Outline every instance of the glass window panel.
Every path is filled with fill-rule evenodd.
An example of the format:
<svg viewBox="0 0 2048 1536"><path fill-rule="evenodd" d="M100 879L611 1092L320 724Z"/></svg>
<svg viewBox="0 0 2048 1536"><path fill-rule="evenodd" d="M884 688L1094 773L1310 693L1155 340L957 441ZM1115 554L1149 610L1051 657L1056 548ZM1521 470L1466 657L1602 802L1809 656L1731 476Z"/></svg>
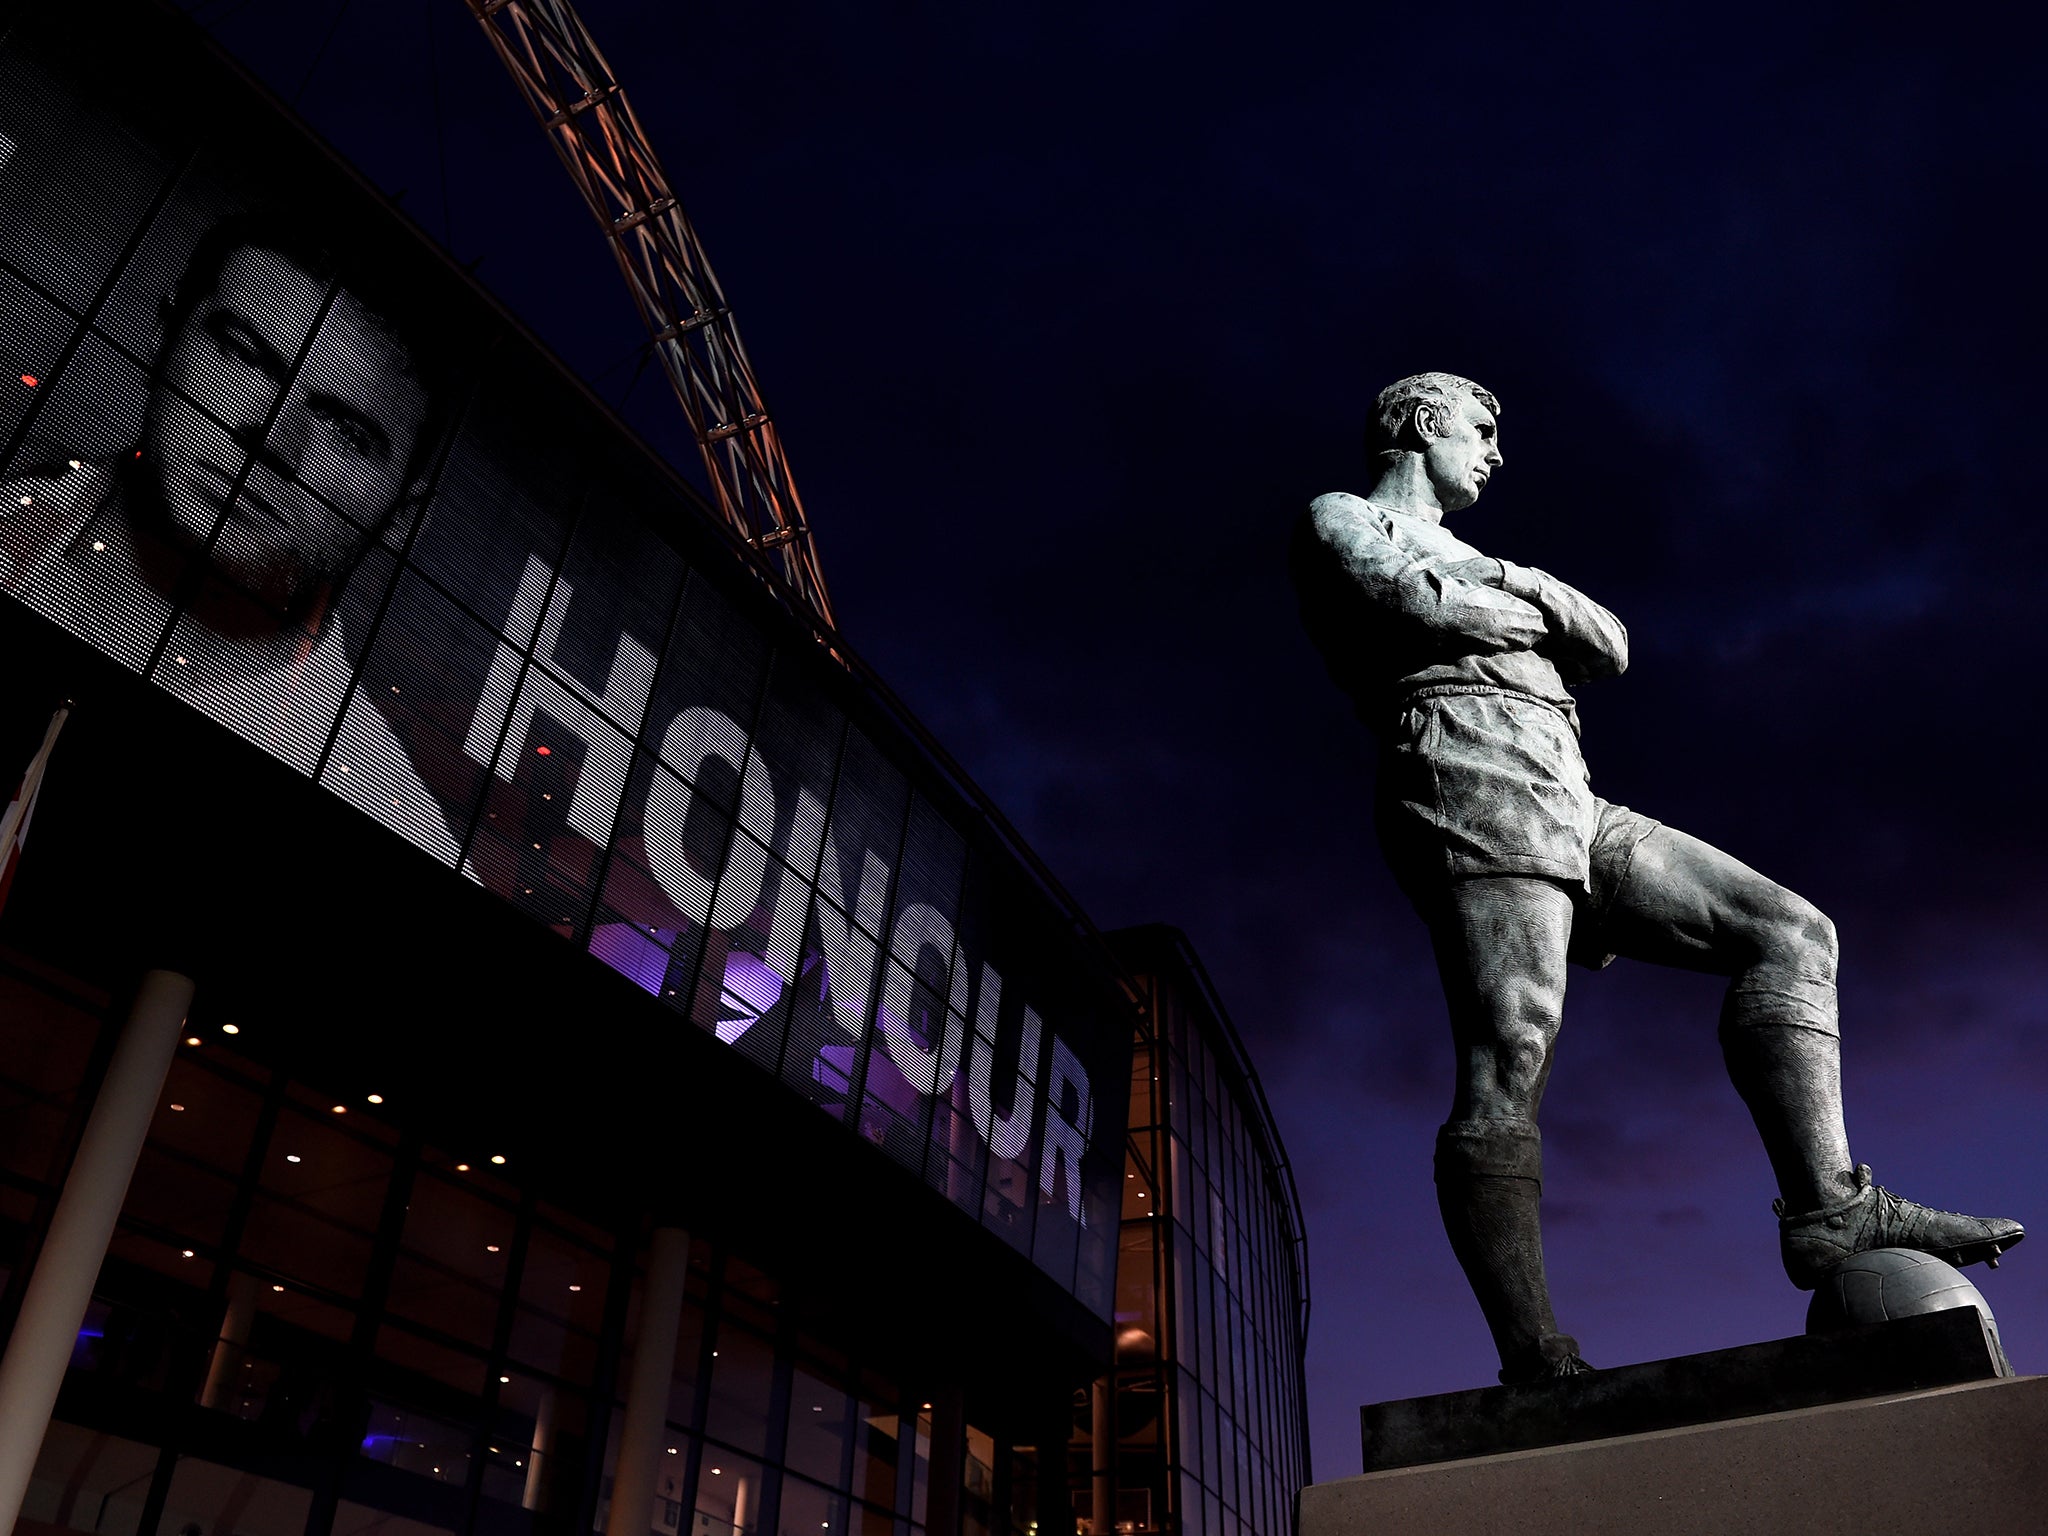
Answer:
<svg viewBox="0 0 2048 1536"><path fill-rule="evenodd" d="M791 993L788 1028L781 1069L782 1080L827 1113L845 1122L852 1115L862 1065L860 1058L866 1038L865 1020L872 1003L877 948L844 914L820 898L814 902L804 945L806 955L820 953L823 962L808 971Z"/></svg>
<svg viewBox="0 0 2048 1536"><path fill-rule="evenodd" d="M989 1536L995 1522L994 1491L995 1443L992 1436L970 1424L966 1428L961 1491L961 1524L963 1536Z"/></svg>
<svg viewBox="0 0 2048 1536"><path fill-rule="evenodd" d="M39 613L134 671L141 671L169 626L172 610L162 591L175 589L188 563L184 554L159 541L150 545L152 580L142 577L129 498L153 493L152 461L136 461L127 446L137 439L148 386L142 370L99 340L88 335L54 385L31 430L51 444L17 453L7 472L13 505L0 529L0 564L10 572L7 589ZM23 478L32 468L48 473L46 478Z"/></svg>
<svg viewBox="0 0 2048 1536"><path fill-rule="evenodd" d="M44 1435L21 1508L23 1536L36 1524L48 1527L94 1532L98 1536L135 1536L151 1479L159 1459L159 1448L54 1419Z"/></svg>
<svg viewBox="0 0 2048 1536"><path fill-rule="evenodd" d="M729 1446L759 1455L765 1452L774 1372L774 1353L766 1340L727 1321L719 1325L711 1368L711 1384L706 1424L707 1434Z"/></svg>
<svg viewBox="0 0 2048 1536"><path fill-rule="evenodd" d="M531 649L553 577L560 566L571 514L580 502L588 447L567 425L573 416L562 410L561 387L545 367L515 344L498 346L477 370L477 387L410 552L410 561L485 625L522 652Z"/></svg>
<svg viewBox="0 0 2048 1536"><path fill-rule="evenodd" d="M388 1400L373 1397L359 1449L361 1458L412 1474L420 1480L445 1486L455 1498L448 1507L459 1513L475 1431L467 1425Z"/></svg>
<svg viewBox="0 0 2048 1536"><path fill-rule="evenodd" d="M38 398L38 391L54 381L54 365L60 352L78 325L75 317L54 306L5 269L0 267L0 445L6 444ZM59 462L45 466L50 472L66 467L73 451L60 448L50 456Z"/></svg>
<svg viewBox="0 0 2048 1536"><path fill-rule="evenodd" d="M857 727L848 727L825 839L826 853L820 868L819 888L836 905L849 911L860 928L873 938L886 931L891 896L895 885L909 799L907 780L886 757Z"/></svg>
<svg viewBox="0 0 2048 1536"><path fill-rule="evenodd" d="M706 741L730 738L742 746L755 721L756 707L768 662L768 644L754 625L741 617L701 572L690 573L648 714L648 742L666 765L689 782L697 779ZM729 813L736 807L737 776L705 786Z"/></svg>
<svg viewBox="0 0 2048 1536"><path fill-rule="evenodd" d="M755 752L772 771L777 810L773 849L806 883L815 882L845 727L844 714L829 697L816 673L815 660L806 651L785 651L776 657L755 730Z"/></svg>
<svg viewBox="0 0 2048 1536"><path fill-rule="evenodd" d="M595 893L600 851L611 839L627 788L632 759L628 738L587 710L547 669L531 665L520 680L511 727L498 751L467 858L485 885L547 924L568 931L580 922Z"/></svg>
<svg viewBox="0 0 2048 1536"><path fill-rule="evenodd" d="M377 1360L421 1380L437 1381L474 1397L484 1391L487 1373L482 1353L453 1347L393 1323L386 1323L378 1332L376 1344ZM416 1380L405 1388L409 1395L420 1396L423 1390Z"/></svg>
<svg viewBox="0 0 2048 1536"><path fill-rule="evenodd" d="M901 1461L903 1421L898 1412L898 1395L891 1389L862 1391L854 1406L854 1455L850 1492L876 1509L888 1511L896 1509Z"/></svg>
<svg viewBox="0 0 2048 1536"><path fill-rule="evenodd" d="M37 25L40 32L58 34L37 47L18 32L0 63L0 129L15 147L0 174L0 257L33 277L70 308L82 309L111 273L121 253L175 165L179 137L147 118L145 100L125 88L124 71L78 67L104 58L104 37L93 35L96 18L80 13L74 20L61 9ZM65 21L78 28L66 37Z"/></svg>
<svg viewBox="0 0 2048 1536"><path fill-rule="evenodd" d="M196 1395L200 1407L268 1426L272 1431L308 1442L333 1425L345 1409L345 1396L338 1385L346 1378L346 1346L355 1326L354 1314L267 1278L238 1271L229 1277L226 1300L210 1332L205 1373Z"/></svg>
<svg viewBox="0 0 2048 1536"><path fill-rule="evenodd" d="M315 1286L349 1295L360 1294L391 1168L391 1155L335 1122L315 1119L291 1105L283 1109L263 1161L261 1180L239 1251L248 1260Z"/></svg>
<svg viewBox="0 0 2048 1536"><path fill-rule="evenodd" d="M849 1529L847 1502L844 1495L818 1486L800 1477L791 1475L783 1478L778 1523L783 1536L841 1536Z"/></svg>
<svg viewBox="0 0 2048 1536"><path fill-rule="evenodd" d="M766 1482L777 1474L751 1459L708 1444L703 1447L692 1524L693 1536L754 1536L760 1529L760 1510Z"/></svg>
<svg viewBox="0 0 2048 1536"><path fill-rule="evenodd" d="M656 659L663 649L686 570L680 556L655 534L643 516L649 498L645 488L600 482L590 486L555 586L549 595L541 630L539 658L576 696L632 737L641 733L654 682ZM603 478L615 467L600 460L592 472Z"/></svg>
<svg viewBox="0 0 2048 1536"><path fill-rule="evenodd" d="M485 768L465 750L478 714L488 708L484 684L495 642L489 631L412 572L400 578L369 647L319 782L445 864L453 866L485 778ZM480 728L490 750L496 747L498 723L487 718Z"/></svg>
<svg viewBox="0 0 2048 1536"><path fill-rule="evenodd" d="M923 1528L927 1522L930 1464L933 1430L932 1405L928 1402L922 1404L914 1423L914 1435L911 1451L911 1484L910 1519L914 1527Z"/></svg>
<svg viewBox="0 0 2048 1536"><path fill-rule="evenodd" d="M42 1185L54 1174L53 1161L101 1024L96 1016L23 980L0 975L0 1168Z"/></svg>
<svg viewBox="0 0 2048 1536"><path fill-rule="evenodd" d="M610 1264L609 1259L537 1223L530 1234L512 1332L511 1355L517 1360L573 1383L588 1383L595 1366L596 1346Z"/></svg>
<svg viewBox="0 0 2048 1536"><path fill-rule="evenodd" d="M587 1401L582 1394L518 1373L503 1373L500 1377L484 1450L483 1495L496 1502L532 1511L560 1510L575 1493L580 1472L580 1455L587 1433ZM669 1468L680 1474L680 1461Z"/></svg>
<svg viewBox="0 0 2048 1536"><path fill-rule="evenodd" d="M451 1513L446 1524L436 1524L344 1500L339 1503L332 1528L333 1536L451 1536L460 1519L461 1512L458 1505Z"/></svg>
<svg viewBox="0 0 2048 1536"><path fill-rule="evenodd" d="M312 1504L312 1490L235 1468L217 1465L188 1455L178 1458L158 1531L179 1532L194 1528L220 1536L301 1536Z"/></svg>
<svg viewBox="0 0 2048 1536"><path fill-rule="evenodd" d="M151 674L154 683L302 773L311 775L335 725L353 669L342 634L361 634L395 573L395 561L381 550L358 562L343 590L320 599L318 621L268 598L253 596L236 582L210 572L201 580L193 605L179 616ZM317 510L307 516L328 522L320 537L335 544L359 542L369 534ZM215 545L217 571L226 557L255 558L249 550L235 551L237 525L232 522Z"/></svg>
<svg viewBox="0 0 2048 1536"><path fill-rule="evenodd" d="M772 1277L735 1255L727 1254L723 1262L723 1292L720 1305L727 1316L745 1322L761 1332L773 1333L781 1297L780 1287Z"/></svg>
<svg viewBox="0 0 2048 1536"><path fill-rule="evenodd" d="M512 1211L425 1168L415 1178L386 1305L390 1311L482 1348L492 1343L512 1249L516 1218Z"/></svg>
<svg viewBox="0 0 2048 1536"><path fill-rule="evenodd" d="M765 1070L773 1073L780 1066L790 1013L797 990L822 986L823 964L815 943L807 943L804 919L810 898L809 888L742 830L731 833L732 855L720 884L721 900L755 869L765 869L762 894L749 913L731 928L710 930L692 1019ZM784 972L794 975L795 987L785 980Z"/></svg>
<svg viewBox="0 0 2048 1536"><path fill-rule="evenodd" d="M852 1431L852 1399L827 1373L800 1365L792 1373L784 1463L786 1467L822 1483L836 1487L840 1486Z"/></svg>

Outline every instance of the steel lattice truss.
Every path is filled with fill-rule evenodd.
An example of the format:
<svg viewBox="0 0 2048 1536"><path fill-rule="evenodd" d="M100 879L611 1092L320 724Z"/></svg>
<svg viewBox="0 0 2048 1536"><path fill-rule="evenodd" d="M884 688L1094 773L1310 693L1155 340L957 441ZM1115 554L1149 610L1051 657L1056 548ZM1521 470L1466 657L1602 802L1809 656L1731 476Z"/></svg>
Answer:
<svg viewBox="0 0 2048 1536"><path fill-rule="evenodd" d="M791 473L730 312L705 252L611 69L568 0L466 0L603 228L698 442L720 512L750 547L766 560L827 627L833 623L826 587Z"/></svg>

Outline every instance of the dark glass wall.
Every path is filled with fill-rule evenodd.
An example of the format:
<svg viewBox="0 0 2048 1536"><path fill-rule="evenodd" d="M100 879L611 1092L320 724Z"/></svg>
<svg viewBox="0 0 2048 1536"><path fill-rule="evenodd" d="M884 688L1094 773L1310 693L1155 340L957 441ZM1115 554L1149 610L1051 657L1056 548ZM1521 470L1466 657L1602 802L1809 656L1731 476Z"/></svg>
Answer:
<svg viewBox="0 0 2048 1536"><path fill-rule="evenodd" d="M1174 929L1152 928L1113 933L1111 943L1144 990L1148 1026L1137 1035L1130 1083L1128 1140L1115 1313L1117 1370L1080 1412L1068 1454L1075 1509L1087 1536L1111 1536L1097 1525L1098 1509L1121 1536L1170 1531L1193 1536L1284 1536L1293 1530L1295 1497L1310 1478L1304 1400L1308 1303L1305 1244L1300 1208L1281 1144L1243 1047L1190 946Z"/></svg>
<svg viewBox="0 0 2048 1536"><path fill-rule="evenodd" d="M238 1039L208 1021L179 1047L38 1461L21 1529L127 1536L411 1536L598 1531L606 1528L633 1348L647 1286L649 1213L575 1199L489 1145L443 1145L394 1094L335 1096L244 1055ZM690 1242L686 1299L668 1380L651 1536L991 1535L1017 1512L1019 1536L1045 1503L1027 1425L1059 1420L1062 1402L994 1402L968 1416L958 1380L929 1365L945 1341L907 1352L903 1340L821 1327L771 1275L711 1233ZM13 1316L119 1018L108 998L0 949L0 1325ZM993 1297L992 1325L1016 1327ZM934 1465L949 1481L934 1504Z"/></svg>

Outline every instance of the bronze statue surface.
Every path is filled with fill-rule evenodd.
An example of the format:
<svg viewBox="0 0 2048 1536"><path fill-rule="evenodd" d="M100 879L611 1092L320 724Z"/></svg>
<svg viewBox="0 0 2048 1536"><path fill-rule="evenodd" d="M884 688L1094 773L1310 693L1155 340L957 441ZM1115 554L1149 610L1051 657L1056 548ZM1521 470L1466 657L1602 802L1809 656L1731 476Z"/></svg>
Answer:
<svg viewBox="0 0 2048 1536"><path fill-rule="evenodd" d="M1567 959L1598 968L1621 956L1727 977L1718 1033L1728 1071L1757 1126L1777 1180L1781 1257L1792 1284L1810 1291L1844 1258L1875 1248L1913 1248L1961 1265L1996 1259L2025 1235L2018 1222L1937 1211L1894 1196L1851 1158L1842 1109L1834 926L1810 903L1708 843L1595 795L1579 749L1575 685L1618 676L1627 668L1627 631L1604 607L1546 572L1491 558L1449 533L1443 518L1473 504L1502 466L1496 397L1467 379L1432 372L1397 381L1378 395L1367 435L1380 472L1370 494L1318 496L1297 528L1291 563L1304 621L1328 666L1380 743L1375 819L1388 866L1428 927L1448 1005L1457 1066L1453 1103L1436 1145L1436 1186L1446 1230L1494 1335L1505 1383L1578 1373L1588 1368L1551 1313L1540 1237L1541 1141L1536 1122L1562 1019Z"/></svg>

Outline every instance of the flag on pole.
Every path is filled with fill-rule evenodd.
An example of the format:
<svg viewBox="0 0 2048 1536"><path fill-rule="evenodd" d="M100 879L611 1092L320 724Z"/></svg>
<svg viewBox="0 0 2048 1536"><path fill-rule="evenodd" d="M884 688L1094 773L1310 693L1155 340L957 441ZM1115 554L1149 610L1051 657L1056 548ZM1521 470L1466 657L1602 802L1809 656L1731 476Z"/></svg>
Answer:
<svg viewBox="0 0 2048 1536"><path fill-rule="evenodd" d="M46 766L71 705L67 699L54 713L41 746L29 764L0 822L0 909L4 907L21 856L37 796Z"/></svg>

